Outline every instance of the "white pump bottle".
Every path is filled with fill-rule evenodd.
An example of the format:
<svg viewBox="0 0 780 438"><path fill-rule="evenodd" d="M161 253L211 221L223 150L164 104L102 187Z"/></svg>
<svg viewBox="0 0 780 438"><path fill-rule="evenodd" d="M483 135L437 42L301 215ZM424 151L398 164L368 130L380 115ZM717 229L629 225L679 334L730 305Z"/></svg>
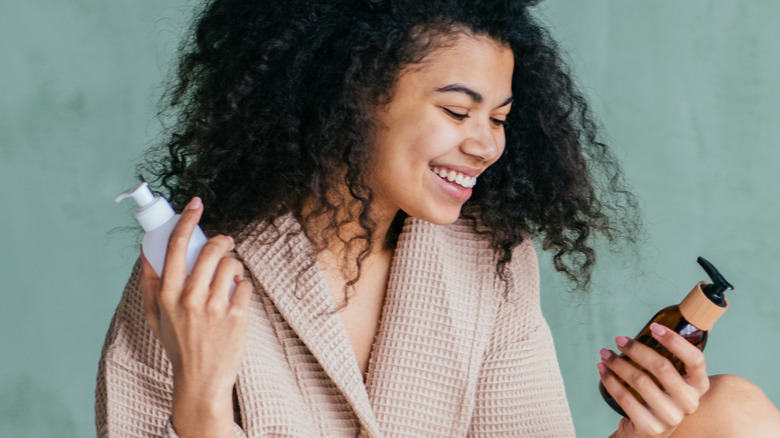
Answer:
<svg viewBox="0 0 780 438"><path fill-rule="evenodd" d="M168 242L173 229L179 220L180 215L176 214L166 199L159 196L155 197L149 187L147 181L120 194L116 197L115 202L119 202L131 196L138 205L136 218L145 232L142 244L142 250L144 255L159 276L162 276L163 268L167 251ZM196 260L207 239L200 227L196 226L187 247L185 267L187 275L191 273Z"/></svg>

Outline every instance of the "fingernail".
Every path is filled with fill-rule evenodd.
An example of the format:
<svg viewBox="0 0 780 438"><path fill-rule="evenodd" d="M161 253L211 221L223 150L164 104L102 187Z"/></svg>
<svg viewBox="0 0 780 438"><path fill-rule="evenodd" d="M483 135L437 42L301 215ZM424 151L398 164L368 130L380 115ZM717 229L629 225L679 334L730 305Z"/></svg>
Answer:
<svg viewBox="0 0 780 438"><path fill-rule="evenodd" d="M235 284L236 284L240 283L243 279L243 277L239 275L235 275L233 280Z"/></svg>
<svg viewBox="0 0 780 438"><path fill-rule="evenodd" d="M603 348L599 351L600 356L605 360L609 359L612 355L612 353L610 350Z"/></svg>
<svg viewBox="0 0 780 438"><path fill-rule="evenodd" d="M202 205L202 200L198 197L197 196L192 198L187 207L187 208L192 209L197 209L201 207Z"/></svg>
<svg viewBox="0 0 780 438"><path fill-rule="evenodd" d="M624 336L618 336L615 338L615 342L617 346L621 347L625 347L628 343L630 340L630 339Z"/></svg>
<svg viewBox="0 0 780 438"><path fill-rule="evenodd" d="M225 236L231 241L229 242L233 243L235 242L233 237L228 235L229 236Z"/></svg>
<svg viewBox="0 0 780 438"><path fill-rule="evenodd" d="M667 328L662 325L659 324L654 322L655 323L651 323L650 328L650 329L655 335L662 336L666 334L667 332Z"/></svg>
<svg viewBox="0 0 780 438"><path fill-rule="evenodd" d="M606 373L607 369L606 365L604 363L600 362L598 363L597 364L598 373L602 375Z"/></svg>

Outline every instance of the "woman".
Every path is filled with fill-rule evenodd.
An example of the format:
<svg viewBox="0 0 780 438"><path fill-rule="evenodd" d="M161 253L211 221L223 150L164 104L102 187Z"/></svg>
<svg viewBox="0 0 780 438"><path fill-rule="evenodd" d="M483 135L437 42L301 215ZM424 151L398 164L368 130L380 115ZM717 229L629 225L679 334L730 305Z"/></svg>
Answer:
<svg viewBox="0 0 780 438"><path fill-rule="evenodd" d="M577 284L586 287L595 256L588 239L595 231L613 239L635 235L634 200L622 187L617 167L605 146L597 141L586 103L574 89L551 40L520 1L263 1L215 0L199 16L192 43L185 50L170 104L180 117L163 155L152 155L150 167L183 215L171 238L163 274L159 278L144 259L135 268L111 326L101 362L97 393L97 423L100 436L368 436L575 436L549 330L540 312L536 257L531 239L554 252L555 266ZM647 384L648 377L606 349L599 367L605 385L628 414L614 436L698 436L716 436L700 425L714 424L710 409L724 403L723 394L745 394L745 405L773 420L776 411L755 388L737 378L719 378L711 392L702 354L674 334L656 327L656 337L688 366L681 376L656 353L619 336L617 346L658 378L666 390ZM190 276L183 274L184 247L198 221L211 236ZM767 426L744 414L739 436L763 436L758 428ZM616 380L618 375L636 387L648 403L641 406Z"/></svg>

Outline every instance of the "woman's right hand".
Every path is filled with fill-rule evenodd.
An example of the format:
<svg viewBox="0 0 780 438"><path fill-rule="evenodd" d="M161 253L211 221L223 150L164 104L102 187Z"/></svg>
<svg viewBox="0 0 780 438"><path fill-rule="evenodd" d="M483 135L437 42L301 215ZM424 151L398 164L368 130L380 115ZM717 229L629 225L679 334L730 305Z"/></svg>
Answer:
<svg viewBox="0 0 780 438"><path fill-rule="evenodd" d="M211 437L233 436L233 408L232 393L244 352L245 338L248 321L248 306L252 291L251 282L242 278L243 266L240 261L225 255L235 247L232 237L214 236L204 245L191 274L187 276L185 270L186 247L203 211L203 205L199 198L193 198L183 212L170 237L162 278L158 276L144 257L140 284L147 322L165 350L173 368L174 387L172 421L177 433L182 437L206 436ZM231 284L237 283L232 300L230 296Z"/></svg>

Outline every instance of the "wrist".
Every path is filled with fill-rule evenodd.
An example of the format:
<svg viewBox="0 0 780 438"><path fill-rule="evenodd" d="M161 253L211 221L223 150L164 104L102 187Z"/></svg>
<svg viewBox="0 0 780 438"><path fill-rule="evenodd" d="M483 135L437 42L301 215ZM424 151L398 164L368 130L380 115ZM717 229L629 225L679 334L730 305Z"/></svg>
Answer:
<svg viewBox="0 0 780 438"><path fill-rule="evenodd" d="M231 428L231 431L227 433L223 434L215 435L206 435L201 432L195 435L190 435L185 432L181 432L176 427L172 419L171 424L173 427L174 431L179 438L235 438L235 433Z"/></svg>
<svg viewBox="0 0 780 438"><path fill-rule="evenodd" d="M234 427L232 389L218 394L208 394L203 391L199 391L185 385L174 385L173 405L171 418L172 426L180 438L225 438L234 436Z"/></svg>

